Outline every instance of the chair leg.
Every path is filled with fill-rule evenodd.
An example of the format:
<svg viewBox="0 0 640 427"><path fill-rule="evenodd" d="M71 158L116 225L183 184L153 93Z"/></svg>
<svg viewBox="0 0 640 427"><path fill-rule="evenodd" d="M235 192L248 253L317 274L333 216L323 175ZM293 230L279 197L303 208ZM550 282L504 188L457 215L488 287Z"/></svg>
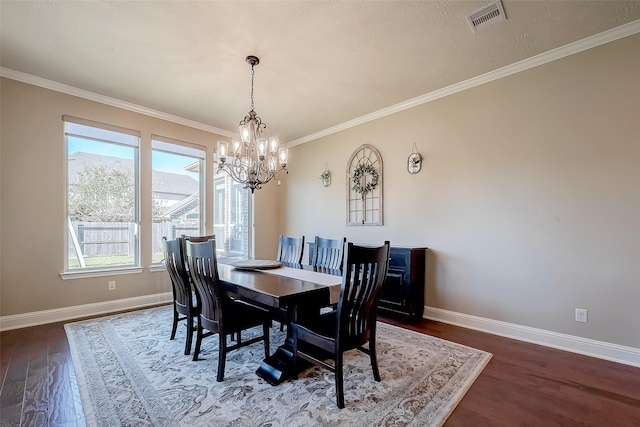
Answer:
<svg viewBox="0 0 640 427"><path fill-rule="evenodd" d="M175 308L175 304L174 306L173 315L173 323L172 330L170 338L170 340L173 340L174 339L176 334L178 321L179 315Z"/></svg>
<svg viewBox="0 0 640 427"><path fill-rule="evenodd" d="M264 346L265 358L269 357L270 353L270 322L267 322L263 324L263 330Z"/></svg>
<svg viewBox="0 0 640 427"><path fill-rule="evenodd" d="M192 340L194 329L194 327L193 322L194 318L188 315L187 318L187 333L185 345L185 349L184 353L185 355L189 355L191 350Z"/></svg>
<svg viewBox="0 0 640 427"><path fill-rule="evenodd" d="M369 352L373 374L375 381L380 382L381 380L378 367L376 349L375 338L374 338L370 340L369 345Z"/></svg>
<svg viewBox="0 0 640 427"><path fill-rule="evenodd" d="M196 336L196 341L193 358L193 361L197 361L201 346L203 331L200 320L200 319L199 315L197 319Z"/></svg>
<svg viewBox="0 0 640 427"><path fill-rule="evenodd" d="M217 381L222 382L223 380L225 367L226 357L226 335L221 331L218 332L219 338L219 345L218 364Z"/></svg>
<svg viewBox="0 0 640 427"><path fill-rule="evenodd" d="M293 379L298 379L298 352L297 347L298 349L298 344L297 329L293 327L292 334L292 358L293 362L292 373Z"/></svg>
<svg viewBox="0 0 640 427"><path fill-rule="evenodd" d="M344 408L344 398L343 375L343 355L341 351L336 354L335 365L335 372L336 394L337 404L338 408Z"/></svg>

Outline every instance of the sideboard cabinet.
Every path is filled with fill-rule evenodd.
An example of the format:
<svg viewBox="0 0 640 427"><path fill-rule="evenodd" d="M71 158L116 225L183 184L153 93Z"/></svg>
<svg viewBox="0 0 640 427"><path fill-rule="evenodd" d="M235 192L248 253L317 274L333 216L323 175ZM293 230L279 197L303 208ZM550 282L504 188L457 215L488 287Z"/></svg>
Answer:
<svg viewBox="0 0 640 427"><path fill-rule="evenodd" d="M382 289L379 305L379 313L385 315L399 315L408 320L414 321L422 318L424 306L426 248L408 247L390 247L390 255L389 268L386 281Z"/></svg>

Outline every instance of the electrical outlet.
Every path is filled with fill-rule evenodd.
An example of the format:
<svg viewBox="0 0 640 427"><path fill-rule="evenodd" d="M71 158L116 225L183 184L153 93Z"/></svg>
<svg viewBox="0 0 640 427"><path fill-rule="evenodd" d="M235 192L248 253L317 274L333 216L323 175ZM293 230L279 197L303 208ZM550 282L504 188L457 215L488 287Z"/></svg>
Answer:
<svg viewBox="0 0 640 427"><path fill-rule="evenodd" d="M116 281L109 281L108 284L108 289L111 291L116 289Z"/></svg>
<svg viewBox="0 0 640 427"><path fill-rule="evenodd" d="M588 320L587 314L587 310L585 309L580 309L576 308L575 311L575 321L578 322L582 322L587 323L587 318Z"/></svg>

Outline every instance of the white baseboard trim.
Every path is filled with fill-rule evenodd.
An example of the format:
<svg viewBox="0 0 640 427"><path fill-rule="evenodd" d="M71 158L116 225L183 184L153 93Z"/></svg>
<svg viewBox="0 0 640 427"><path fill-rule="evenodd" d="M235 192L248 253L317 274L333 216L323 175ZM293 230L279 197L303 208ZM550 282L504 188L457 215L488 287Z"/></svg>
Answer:
<svg viewBox="0 0 640 427"><path fill-rule="evenodd" d="M68 320L132 309L145 307L169 302L173 301L173 296L171 292L165 292L156 294L142 296L81 305L41 311L5 316L0 316L0 331L15 329Z"/></svg>
<svg viewBox="0 0 640 427"><path fill-rule="evenodd" d="M633 366L640 367L640 349L549 331L471 315L451 311L433 307L425 306L424 311L424 318L492 334L576 353L616 362Z"/></svg>
<svg viewBox="0 0 640 427"><path fill-rule="evenodd" d="M424 318L527 342L621 363L633 366L640 367L640 349L529 327L432 307L424 306ZM7 316L0 316L0 331L15 329L103 314L167 303L173 301L173 296L171 292L162 293L62 308Z"/></svg>

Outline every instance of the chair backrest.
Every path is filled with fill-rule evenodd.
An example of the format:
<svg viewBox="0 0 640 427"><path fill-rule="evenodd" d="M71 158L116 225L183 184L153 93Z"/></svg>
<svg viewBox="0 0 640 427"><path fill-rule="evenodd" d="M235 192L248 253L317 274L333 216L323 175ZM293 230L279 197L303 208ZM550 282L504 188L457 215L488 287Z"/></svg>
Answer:
<svg viewBox="0 0 640 427"><path fill-rule="evenodd" d="M207 242L212 239L215 240L215 234L210 235L196 236L188 236L184 234L181 235L183 246L183 253L185 264L186 265L187 265L186 244L187 240L195 243L200 243Z"/></svg>
<svg viewBox="0 0 640 427"><path fill-rule="evenodd" d="M345 263L343 271L341 290L337 310L338 321L337 330L337 338L340 344L346 343L350 346L361 345L368 341L371 332L375 333L375 326L377 315L377 308L383 283L386 280L389 262L389 241L385 241L383 245L378 247L360 246L348 243Z"/></svg>
<svg viewBox="0 0 640 427"><path fill-rule="evenodd" d="M181 235L182 239L191 241L195 243L199 243L206 242L210 240L215 239L215 234L210 235L196 236L190 236L183 234Z"/></svg>
<svg viewBox="0 0 640 427"><path fill-rule="evenodd" d="M181 238L169 241L163 238L163 246L166 268L171 279L174 296L175 301L184 306L190 306L192 297L189 275L185 267L183 251L183 244Z"/></svg>
<svg viewBox="0 0 640 427"><path fill-rule="evenodd" d="M316 235L315 240L315 248L312 257L311 264L312 266L321 267L332 269L342 269L343 262L344 248L346 242L346 238L340 239L334 239L322 238Z"/></svg>
<svg viewBox="0 0 640 427"><path fill-rule="evenodd" d="M289 237L279 235L279 244L278 248L277 261L300 264L302 261L303 252L305 237L303 236L299 238Z"/></svg>
<svg viewBox="0 0 640 427"><path fill-rule="evenodd" d="M201 315L214 322L222 322L222 306L224 298L220 287L217 266L215 238L208 241L200 243L194 243L190 240L186 241L187 261L192 281L196 291L196 295L201 305ZM205 326L209 329L211 326Z"/></svg>

